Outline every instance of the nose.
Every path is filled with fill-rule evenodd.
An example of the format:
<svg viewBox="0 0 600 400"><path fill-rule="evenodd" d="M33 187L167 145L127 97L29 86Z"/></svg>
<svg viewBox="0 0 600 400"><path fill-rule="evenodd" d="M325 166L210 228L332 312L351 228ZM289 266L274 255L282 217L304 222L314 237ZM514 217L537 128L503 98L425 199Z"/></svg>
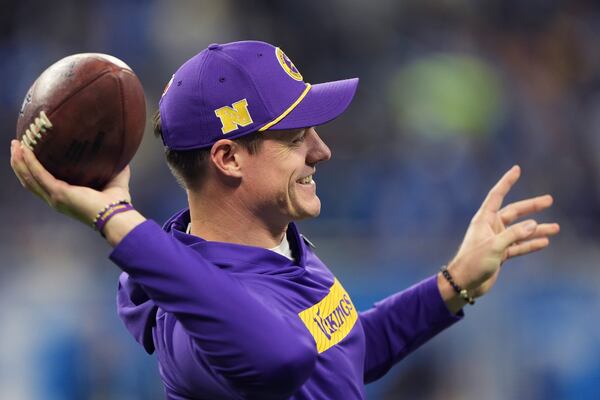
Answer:
<svg viewBox="0 0 600 400"><path fill-rule="evenodd" d="M325 143L319 136L315 129L311 127L307 133L307 138L309 141L309 148L307 154L307 164L312 165L322 161L328 161L331 157L331 151Z"/></svg>

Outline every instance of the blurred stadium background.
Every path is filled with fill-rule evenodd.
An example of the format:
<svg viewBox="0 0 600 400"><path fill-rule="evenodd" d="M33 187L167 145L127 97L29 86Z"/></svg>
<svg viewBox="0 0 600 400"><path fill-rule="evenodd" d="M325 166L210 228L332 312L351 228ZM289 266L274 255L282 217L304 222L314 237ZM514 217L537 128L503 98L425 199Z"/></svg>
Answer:
<svg viewBox="0 0 600 400"><path fill-rule="evenodd" d="M509 199L550 192L556 197L555 207L540 219L560 221L563 231L548 251L508 263L495 290L466 311L466 318L399 364L382 381L367 387L371 399L600 399L600 156L600 4L591 0L426 0L214 1L56 0L51 2L2 0L0 18L0 122L6 150L0 153L1 168L0 293L0 399L163 399L155 360L131 339L116 316L114 302L118 270L106 259L110 249L94 232L53 212L19 186L9 167L9 144L23 96L34 79L51 63L73 52L106 52L122 58L136 71L145 87L150 116L170 75L181 63L211 43L248 39L266 40L284 49L309 83L359 76L362 82L352 107L340 120L319 130L334 152L334 159L320 167L317 177L323 209L320 219L301 224L323 258L363 309L378 299L433 274L455 251L470 219L490 186L515 162L523 167L523 177ZM185 204L184 192L177 187L163 160L162 145L149 130L132 164L132 192L135 206L147 216L161 222Z"/></svg>

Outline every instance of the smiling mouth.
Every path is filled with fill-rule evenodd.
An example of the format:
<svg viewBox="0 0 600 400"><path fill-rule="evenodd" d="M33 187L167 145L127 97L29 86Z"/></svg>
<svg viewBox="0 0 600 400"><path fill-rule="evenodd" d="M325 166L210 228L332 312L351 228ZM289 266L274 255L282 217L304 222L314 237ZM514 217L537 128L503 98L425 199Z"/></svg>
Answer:
<svg viewBox="0 0 600 400"><path fill-rule="evenodd" d="M312 174L308 176L298 180L296 182L301 184L306 185L314 184L313 176Z"/></svg>

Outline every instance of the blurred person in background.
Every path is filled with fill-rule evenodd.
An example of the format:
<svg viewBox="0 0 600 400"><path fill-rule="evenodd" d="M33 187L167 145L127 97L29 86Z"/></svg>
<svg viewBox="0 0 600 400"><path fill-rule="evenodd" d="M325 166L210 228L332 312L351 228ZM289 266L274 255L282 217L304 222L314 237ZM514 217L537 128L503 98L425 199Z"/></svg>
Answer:
<svg viewBox="0 0 600 400"><path fill-rule="evenodd" d="M98 229L114 249L110 257L123 271L118 289L119 314L131 333L149 353L156 351L167 399L231 398L364 399L364 384L379 379L399 360L463 317L462 306L487 293L494 285L505 260L543 249L559 230L558 224L519 219L552 206L552 196L544 195L501 206L505 197L520 177L520 167L514 166L495 184L473 218L456 255L440 272L404 291L384 299L367 311L358 312L345 288L315 254L312 243L300 233L294 221L319 216L321 206L314 179L316 165L331 158L331 152L314 128L342 115L353 98L359 79L353 79L309 85L282 50L263 42L244 41L210 46L179 67L164 91L154 128L163 141L170 169L187 192L189 208L177 213L162 228L132 208L128 166L101 191L67 184L52 177L28 150L15 141L11 141L11 166L22 185L46 201L53 208Z"/></svg>

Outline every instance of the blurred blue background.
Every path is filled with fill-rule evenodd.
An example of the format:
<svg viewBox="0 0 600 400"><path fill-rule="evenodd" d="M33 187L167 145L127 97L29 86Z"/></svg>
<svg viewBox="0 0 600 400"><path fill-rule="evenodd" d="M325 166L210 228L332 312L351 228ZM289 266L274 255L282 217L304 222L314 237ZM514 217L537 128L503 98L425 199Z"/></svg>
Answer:
<svg viewBox="0 0 600 400"><path fill-rule="evenodd" d="M600 246L600 50L600 4L591 0L426 0L214 1L56 0L51 2L2 0L0 18L0 121L6 150L0 153L1 210L0 251L0 399L163 399L155 358L145 354L124 329L114 312L118 269L106 259L110 249L94 231L55 213L20 187L9 166L9 140L14 136L17 114L27 88L46 67L69 53L106 52L123 59L136 71L146 90L149 116L154 110L163 87L180 64L211 43L248 39L266 40L284 49L309 83L360 76L361 83L352 107L342 118L318 130L333 150L333 159L320 167L316 178L324 209L318 220L302 222L302 228L361 308L430 275L452 257L470 220L490 186L513 164L521 164L524 174L508 200L546 193L554 194L556 205L539 219L561 222L562 232L545 252L508 262L494 291L466 310L466 318L399 364L383 380L367 387L371 399L600 399ZM185 204L185 196L166 168L160 142L148 131L132 164L132 193L135 206L146 216L162 222Z"/></svg>

